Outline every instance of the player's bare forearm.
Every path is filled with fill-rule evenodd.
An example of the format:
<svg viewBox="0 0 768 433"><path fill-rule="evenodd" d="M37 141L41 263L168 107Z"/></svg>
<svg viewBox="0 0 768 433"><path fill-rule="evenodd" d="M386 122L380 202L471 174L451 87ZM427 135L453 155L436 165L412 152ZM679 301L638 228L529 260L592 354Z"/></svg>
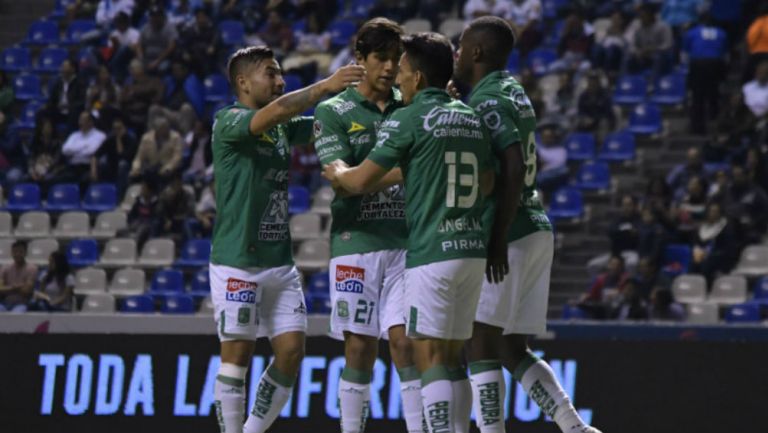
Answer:
<svg viewBox="0 0 768 433"><path fill-rule="evenodd" d="M518 144L509 147L503 152L498 155L500 162L500 170L496 180L496 197L497 197L492 234L493 238L505 238L509 228L515 217L524 185L525 172L526 168L524 164L520 145Z"/></svg>
<svg viewBox="0 0 768 433"><path fill-rule="evenodd" d="M363 163L358 166L350 168L339 168L336 172L336 180L339 186L350 193L357 195L375 191L374 187L388 174L387 170L370 160L366 159Z"/></svg>
<svg viewBox="0 0 768 433"><path fill-rule="evenodd" d="M403 183L403 178L401 168L395 168L391 170L378 181L360 193L354 193L345 189L339 184L334 185L334 192L341 197L349 197L357 195L371 193L381 191L389 188L395 185Z"/></svg>

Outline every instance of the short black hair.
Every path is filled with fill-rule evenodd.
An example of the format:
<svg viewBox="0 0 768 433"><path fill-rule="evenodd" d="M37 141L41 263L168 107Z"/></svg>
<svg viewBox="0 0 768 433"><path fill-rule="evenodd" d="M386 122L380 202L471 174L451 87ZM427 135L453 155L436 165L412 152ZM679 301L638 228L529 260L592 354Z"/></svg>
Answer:
<svg viewBox="0 0 768 433"><path fill-rule="evenodd" d="M515 32L509 23L504 19L494 16L483 16L472 21L464 33L464 37L471 37L481 44L484 51L488 57L488 62L498 67L505 67L507 63L508 58L515 46L516 40Z"/></svg>
<svg viewBox="0 0 768 433"><path fill-rule="evenodd" d="M261 61L274 58L274 52L268 47L264 45L260 46L253 46L237 50L229 59L227 66L228 79L234 92L237 93L236 79L237 75L241 74L245 68L251 65L260 63Z"/></svg>
<svg viewBox="0 0 768 433"><path fill-rule="evenodd" d="M27 242L20 240L16 240L12 245L12 249L20 248L20 247L24 249L25 250L27 250Z"/></svg>
<svg viewBox="0 0 768 433"><path fill-rule="evenodd" d="M355 35L355 51L360 54L363 58L367 58L369 54L376 52L388 52L392 50L402 51L402 39L404 32L401 26L388 18L378 17L365 22Z"/></svg>
<svg viewBox="0 0 768 433"><path fill-rule="evenodd" d="M403 40L404 50L412 67L423 74L426 78L428 86L444 89L450 80L453 74L454 64L453 47L450 41L444 36L440 34L432 32L424 32L406 36Z"/></svg>

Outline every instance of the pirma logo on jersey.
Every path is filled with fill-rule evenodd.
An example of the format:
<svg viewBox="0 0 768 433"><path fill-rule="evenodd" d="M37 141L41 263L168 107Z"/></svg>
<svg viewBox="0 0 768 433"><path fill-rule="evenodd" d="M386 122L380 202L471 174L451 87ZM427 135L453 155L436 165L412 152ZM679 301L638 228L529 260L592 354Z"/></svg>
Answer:
<svg viewBox="0 0 768 433"><path fill-rule="evenodd" d="M258 283L240 280L233 278L229 278L227 281L226 301L231 301L251 304L255 304L256 300L256 295L255 291L258 286Z"/></svg>
<svg viewBox="0 0 768 433"><path fill-rule="evenodd" d="M365 270L361 268L349 266L339 265L336 268L336 290L340 292L359 293L363 293L363 285Z"/></svg>

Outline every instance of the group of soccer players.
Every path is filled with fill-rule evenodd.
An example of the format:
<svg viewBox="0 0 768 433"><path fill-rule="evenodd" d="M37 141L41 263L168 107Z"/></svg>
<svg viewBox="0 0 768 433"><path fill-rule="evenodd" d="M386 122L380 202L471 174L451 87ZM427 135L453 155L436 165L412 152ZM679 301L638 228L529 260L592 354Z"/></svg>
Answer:
<svg viewBox="0 0 768 433"><path fill-rule="evenodd" d="M355 38L355 62L312 86L283 95L284 83L272 51L263 46L238 50L230 60L227 73L238 102L219 111L212 130L218 216L214 231L210 275L216 323L221 344L221 364L214 391L218 419L222 433L265 433L289 399L304 353L306 315L300 275L293 264L287 212L290 144L313 141L327 177L337 193L332 208L330 283L332 305L331 336L344 341L346 363L337 389L342 433L363 433L368 415L372 374L380 337L388 338L391 355L400 377L403 407L408 433L468 433L473 400L481 433L504 432L505 367L564 433L599 433L579 416L548 365L528 350L527 337L544 331L553 247L552 229L536 192L535 113L523 88L503 70L514 45L514 32L505 20L485 16L472 22L462 35L458 53L444 36L434 33L405 34L398 24L380 17L363 24ZM269 337L275 357L260 379L253 407L245 420L245 379L258 337ZM457 99L451 79L471 90L467 105ZM318 103L327 93L341 93L317 105L314 118L295 117Z"/></svg>

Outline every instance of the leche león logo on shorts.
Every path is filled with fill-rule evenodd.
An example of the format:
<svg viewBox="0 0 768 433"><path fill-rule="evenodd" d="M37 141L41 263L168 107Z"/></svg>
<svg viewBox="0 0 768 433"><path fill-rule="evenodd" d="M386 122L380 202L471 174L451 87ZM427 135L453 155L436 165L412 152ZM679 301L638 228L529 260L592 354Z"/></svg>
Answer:
<svg viewBox="0 0 768 433"><path fill-rule="evenodd" d="M341 265L336 266L336 291L351 293L363 293L364 277L365 270L363 268Z"/></svg>
<svg viewBox="0 0 768 433"><path fill-rule="evenodd" d="M232 278L227 279L227 285L226 300L230 301L251 304L256 304L256 293L255 291L258 286L258 283L240 280Z"/></svg>

